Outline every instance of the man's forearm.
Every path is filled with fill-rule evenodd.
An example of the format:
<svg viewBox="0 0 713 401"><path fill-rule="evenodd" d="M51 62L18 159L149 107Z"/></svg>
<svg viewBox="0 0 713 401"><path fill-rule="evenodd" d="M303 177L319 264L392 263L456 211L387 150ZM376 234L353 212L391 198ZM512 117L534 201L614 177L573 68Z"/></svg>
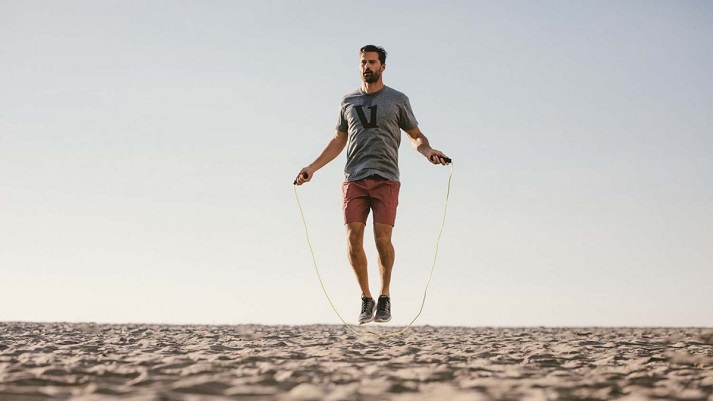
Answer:
<svg viewBox="0 0 713 401"><path fill-rule="evenodd" d="M309 167L315 171L320 169L327 164L336 158L342 151L346 145L346 141L338 135L335 136L327 145L320 155L311 163Z"/></svg>
<svg viewBox="0 0 713 401"><path fill-rule="evenodd" d="M416 137L411 139L412 144L417 151L427 157L427 152L432 149L428 140L426 136L421 133Z"/></svg>

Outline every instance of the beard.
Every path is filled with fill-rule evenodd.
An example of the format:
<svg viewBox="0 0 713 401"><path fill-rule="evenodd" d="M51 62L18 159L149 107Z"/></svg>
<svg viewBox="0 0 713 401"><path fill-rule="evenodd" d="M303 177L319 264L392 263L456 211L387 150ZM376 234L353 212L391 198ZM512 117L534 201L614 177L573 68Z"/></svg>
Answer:
<svg viewBox="0 0 713 401"><path fill-rule="evenodd" d="M364 82L369 83L373 83L378 81L380 77L380 72L368 72L362 74L362 78Z"/></svg>

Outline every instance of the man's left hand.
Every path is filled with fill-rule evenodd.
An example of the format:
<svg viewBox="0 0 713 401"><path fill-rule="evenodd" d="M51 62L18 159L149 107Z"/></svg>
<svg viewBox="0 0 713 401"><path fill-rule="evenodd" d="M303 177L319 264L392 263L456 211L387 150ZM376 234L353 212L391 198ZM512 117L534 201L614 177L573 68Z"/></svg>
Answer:
<svg viewBox="0 0 713 401"><path fill-rule="evenodd" d="M436 164L440 164L445 166L451 162L451 159L448 157L442 152L434 149L435 150L430 151L427 157L431 163Z"/></svg>

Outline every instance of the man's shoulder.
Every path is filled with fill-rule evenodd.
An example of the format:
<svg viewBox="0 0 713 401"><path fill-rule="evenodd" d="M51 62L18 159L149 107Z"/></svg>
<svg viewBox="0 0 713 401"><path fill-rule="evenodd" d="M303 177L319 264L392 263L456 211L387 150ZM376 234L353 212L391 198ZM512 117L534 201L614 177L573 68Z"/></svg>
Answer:
<svg viewBox="0 0 713 401"><path fill-rule="evenodd" d="M364 94L359 90L355 90L355 91L349 93L345 95L341 98L340 105L344 105L350 102L350 100L360 97Z"/></svg>
<svg viewBox="0 0 713 401"><path fill-rule="evenodd" d="M398 101L404 101L408 102L409 100L408 96L402 92L387 86L385 86L383 90L384 95L388 96L389 98L394 99Z"/></svg>
<svg viewBox="0 0 713 401"><path fill-rule="evenodd" d="M384 92L389 94L390 95L395 96L408 97L404 93L388 86L384 86Z"/></svg>

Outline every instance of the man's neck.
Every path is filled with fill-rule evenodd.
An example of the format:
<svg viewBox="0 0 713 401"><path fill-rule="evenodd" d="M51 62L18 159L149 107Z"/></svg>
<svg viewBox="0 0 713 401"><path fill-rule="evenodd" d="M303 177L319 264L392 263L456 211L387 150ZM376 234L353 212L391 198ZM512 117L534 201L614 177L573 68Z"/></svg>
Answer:
<svg viewBox="0 0 713 401"><path fill-rule="evenodd" d="M383 89L384 85L382 80L372 83L362 82L362 91L369 94L377 92L382 89Z"/></svg>

